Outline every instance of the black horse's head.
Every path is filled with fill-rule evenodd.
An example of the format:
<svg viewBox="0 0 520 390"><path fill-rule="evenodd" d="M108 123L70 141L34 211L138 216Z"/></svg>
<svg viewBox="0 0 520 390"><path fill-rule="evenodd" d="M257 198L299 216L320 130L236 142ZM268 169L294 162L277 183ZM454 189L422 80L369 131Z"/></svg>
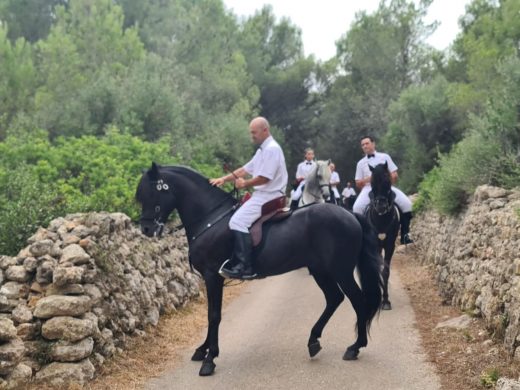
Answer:
<svg viewBox="0 0 520 390"><path fill-rule="evenodd" d="M136 199L142 206L140 221L141 231L148 236L161 236L166 222L169 216L176 206L175 197L172 184L167 182L165 177L161 173L161 167L153 162L151 168L143 174L138 185L136 193Z"/></svg>
<svg viewBox="0 0 520 390"><path fill-rule="evenodd" d="M391 184L391 178L386 160L384 164L378 164L377 166L373 167L369 165L370 171L372 172L371 183L371 187L372 189L369 195L371 202L371 206L373 207L377 214L382 215L389 213L393 209L395 197L395 193L392 191Z"/></svg>

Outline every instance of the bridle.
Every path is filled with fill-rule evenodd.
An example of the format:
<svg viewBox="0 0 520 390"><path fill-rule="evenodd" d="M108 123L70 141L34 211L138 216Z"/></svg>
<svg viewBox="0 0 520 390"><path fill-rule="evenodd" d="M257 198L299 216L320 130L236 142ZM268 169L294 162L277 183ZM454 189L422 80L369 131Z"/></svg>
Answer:
<svg viewBox="0 0 520 390"><path fill-rule="evenodd" d="M197 219L188 226L181 223L177 225L167 232L171 234L183 229L189 229L204 221L207 217L217 210L231 198L234 202L231 208L220 214L210 222L202 224L204 225L203 229L198 232L193 236L188 238L191 241L193 241L210 228L229 214L237 209L239 205L235 195L239 193L235 185L232 191L227 192L228 196L224 197L222 201L218 203L207 213L200 218ZM165 222L164 224L160 205L156 205L154 209L154 217L148 218L140 218L139 222L151 222L154 227L154 237L161 236L165 228ZM159 192L169 192L170 188L168 184L162 179L151 181L153 189Z"/></svg>
<svg viewBox="0 0 520 390"><path fill-rule="evenodd" d="M319 190L319 193L315 192L313 192L308 186L307 189L308 193L313 197L316 199L323 197L323 192L322 188L327 187L329 187L330 183L326 183L320 184L321 179L322 175L319 172L320 167L318 165L318 169L316 174L316 178L318 183L314 186ZM301 197L302 205L303 205L307 204L305 203L304 194L302 194L302 199Z"/></svg>

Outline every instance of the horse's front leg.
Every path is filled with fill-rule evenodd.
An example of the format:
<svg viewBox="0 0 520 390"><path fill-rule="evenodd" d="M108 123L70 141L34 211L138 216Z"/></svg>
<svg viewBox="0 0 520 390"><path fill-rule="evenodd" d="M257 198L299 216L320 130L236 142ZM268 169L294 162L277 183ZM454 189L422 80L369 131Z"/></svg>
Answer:
<svg viewBox="0 0 520 390"><path fill-rule="evenodd" d="M385 242L384 253L384 266L382 274L383 278L383 297L381 307L382 310L391 310L392 308L390 300L389 302L388 286L390 274L390 267L391 261L395 248L394 242Z"/></svg>
<svg viewBox="0 0 520 390"><path fill-rule="evenodd" d="M205 376L213 374L215 367L214 358L218 357L219 353L218 338L218 333L221 316L223 289L223 285L224 279L216 272L204 276L206 286L208 307L208 330L206 340L201 346L197 348L191 360L203 360L203 362L198 375Z"/></svg>

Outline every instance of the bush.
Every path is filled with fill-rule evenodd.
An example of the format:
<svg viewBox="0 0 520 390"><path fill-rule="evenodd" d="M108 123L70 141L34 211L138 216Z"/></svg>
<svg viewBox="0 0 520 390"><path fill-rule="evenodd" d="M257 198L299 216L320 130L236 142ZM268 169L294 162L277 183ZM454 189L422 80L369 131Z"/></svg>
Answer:
<svg viewBox="0 0 520 390"><path fill-rule="evenodd" d="M10 137L0 144L0 254L13 254L25 245L26 240L41 225L46 225L51 219L68 213L97 211L118 212L125 213L135 220L140 214L138 205L134 200L137 184L144 170L149 168L152 161L165 165L180 164L179 160L170 155L168 142L149 143L127 134L122 134L115 128L111 128L103 139L90 136L78 138L57 138L55 145L49 142L45 132L38 131L15 137ZM218 166L205 163L189 162L192 167L208 177L220 176L223 172Z"/></svg>

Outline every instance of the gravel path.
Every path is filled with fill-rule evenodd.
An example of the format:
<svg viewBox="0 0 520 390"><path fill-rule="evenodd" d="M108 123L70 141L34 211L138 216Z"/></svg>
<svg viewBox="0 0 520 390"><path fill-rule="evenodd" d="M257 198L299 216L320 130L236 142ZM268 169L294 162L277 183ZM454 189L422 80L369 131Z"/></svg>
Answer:
<svg viewBox="0 0 520 390"><path fill-rule="evenodd" d="M394 310L382 312L379 318L374 320L368 347L361 350L358 361L343 361L342 356L347 346L355 340L355 315L349 301L344 301L328 324L321 339L322 351L313 359L309 358L306 344L312 326L323 310L325 301L321 292L305 268L280 276L250 282L241 295L232 302L224 312L220 330L220 357L215 360L217 367L214 375L210 377L198 377L200 363L189 361L196 345L185 352L182 362L177 368L149 381L145 389L202 389L206 390L263 389L298 389L423 390L440 389L440 382L432 366L426 362L417 331L414 327L414 315L407 296L396 272L391 276L390 296Z"/></svg>

